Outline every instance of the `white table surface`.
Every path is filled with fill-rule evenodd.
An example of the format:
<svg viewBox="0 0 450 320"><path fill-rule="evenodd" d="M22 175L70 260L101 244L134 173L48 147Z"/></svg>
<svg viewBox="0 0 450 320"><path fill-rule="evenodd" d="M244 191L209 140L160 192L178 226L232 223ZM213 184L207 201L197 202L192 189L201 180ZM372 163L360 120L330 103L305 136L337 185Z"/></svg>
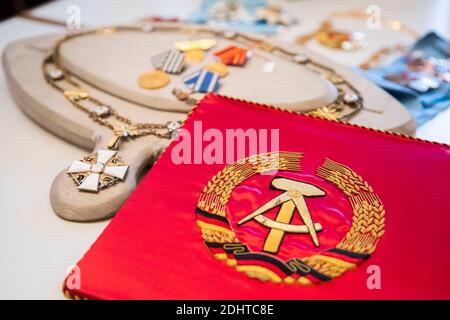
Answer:
<svg viewBox="0 0 450 320"><path fill-rule="evenodd" d="M68 222L60 219L53 213L49 200L49 191L53 178L59 171L85 152L48 133L34 123L18 109L9 94L2 69L0 75L0 136L4 145L0 154L0 299L65 299L60 289L67 269L77 262L106 226L108 221L87 224ZM375 4L380 7L382 15L388 18L397 19L421 32L433 29L450 39L450 1L444 0L400 1L382 0L314 1L286 1L292 13L302 21L295 30L286 31L279 35L280 39L292 41L296 34L314 29L329 12L359 8L364 10L368 5ZM36 15L65 21L67 7L74 4L80 6L82 24L92 26L125 22L152 15L185 17L194 10L199 2L190 0L153 1L135 0L131 1L111 0L59 0L33 10ZM0 45L1 51L10 42L24 38L52 32L64 32L65 28L37 22L18 17L0 22ZM450 110L448 110L417 130L417 135L422 138L450 143ZM371 53L336 54L322 48L313 47L341 63L348 64L361 61ZM371 40L371 47L376 48L388 44L386 37L379 36Z"/></svg>

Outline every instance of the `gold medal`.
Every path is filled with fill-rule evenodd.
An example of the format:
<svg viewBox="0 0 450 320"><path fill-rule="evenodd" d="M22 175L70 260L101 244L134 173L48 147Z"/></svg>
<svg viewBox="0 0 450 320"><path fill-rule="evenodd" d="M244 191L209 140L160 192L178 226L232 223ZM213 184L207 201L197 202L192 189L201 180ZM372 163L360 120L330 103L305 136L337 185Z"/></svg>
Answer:
<svg viewBox="0 0 450 320"><path fill-rule="evenodd" d="M185 59L186 63L199 62L203 61L204 57L205 56L203 51L198 49L194 49L196 50L192 50L185 52Z"/></svg>
<svg viewBox="0 0 450 320"><path fill-rule="evenodd" d="M211 63L205 66L205 69L212 72L219 74L220 77L223 78L227 76L228 74L228 69L226 65L222 63L218 62L214 63Z"/></svg>
<svg viewBox="0 0 450 320"><path fill-rule="evenodd" d="M152 71L147 73L142 74L139 78L138 81L139 86L145 89L158 89L163 87L167 85L170 81L170 77L164 72L157 70L156 71Z"/></svg>
<svg viewBox="0 0 450 320"><path fill-rule="evenodd" d="M217 41L213 39L199 39L201 40L183 41L175 42L175 48L181 51L202 50L208 50L213 47L217 44Z"/></svg>

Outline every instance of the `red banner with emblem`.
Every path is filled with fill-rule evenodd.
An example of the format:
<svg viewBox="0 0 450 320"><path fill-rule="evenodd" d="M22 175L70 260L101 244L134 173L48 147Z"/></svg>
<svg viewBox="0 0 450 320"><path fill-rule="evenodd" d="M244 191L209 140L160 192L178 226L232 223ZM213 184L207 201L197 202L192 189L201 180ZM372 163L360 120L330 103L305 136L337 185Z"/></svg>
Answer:
<svg viewBox="0 0 450 320"><path fill-rule="evenodd" d="M450 202L448 198L450 175L450 150L448 146L306 115L295 114L271 107L209 94L193 111L179 133L91 248L78 263L79 285L75 287L69 274L64 286L65 293L73 298L107 299L450 299L450 232Z"/></svg>

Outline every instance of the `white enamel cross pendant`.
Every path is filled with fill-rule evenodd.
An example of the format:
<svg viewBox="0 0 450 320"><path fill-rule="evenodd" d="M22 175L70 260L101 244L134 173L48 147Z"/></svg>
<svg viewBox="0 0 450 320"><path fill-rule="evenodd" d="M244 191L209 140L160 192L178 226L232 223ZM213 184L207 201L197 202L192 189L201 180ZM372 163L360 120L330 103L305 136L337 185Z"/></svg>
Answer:
<svg viewBox="0 0 450 320"><path fill-rule="evenodd" d="M120 158L116 156L117 151L109 150L99 150L94 153L85 157L81 160L74 160L67 173L69 174L78 186L79 191L84 191L97 192L102 189L109 187L124 179L129 166L124 163Z"/></svg>

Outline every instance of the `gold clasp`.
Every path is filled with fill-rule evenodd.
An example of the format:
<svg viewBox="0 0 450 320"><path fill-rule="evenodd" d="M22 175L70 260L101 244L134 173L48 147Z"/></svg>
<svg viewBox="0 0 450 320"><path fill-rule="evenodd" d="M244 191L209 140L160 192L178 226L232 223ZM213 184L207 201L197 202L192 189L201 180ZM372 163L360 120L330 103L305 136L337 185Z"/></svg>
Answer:
<svg viewBox="0 0 450 320"><path fill-rule="evenodd" d="M111 150L117 150L119 146L120 142L120 141L122 137L123 136L119 135L114 134L112 138L110 140L107 145L107 148Z"/></svg>

